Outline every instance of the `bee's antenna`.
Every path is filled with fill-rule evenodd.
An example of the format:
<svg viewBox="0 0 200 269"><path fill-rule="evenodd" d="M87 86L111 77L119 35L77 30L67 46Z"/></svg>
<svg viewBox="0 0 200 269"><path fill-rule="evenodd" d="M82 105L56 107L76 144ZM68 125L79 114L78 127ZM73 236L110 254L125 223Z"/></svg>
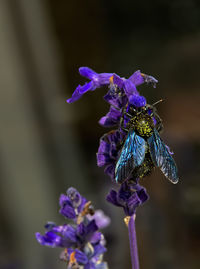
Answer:
<svg viewBox="0 0 200 269"><path fill-rule="evenodd" d="M159 103L164 101L164 99L160 99L160 100L156 102L151 106L154 106L158 104Z"/></svg>

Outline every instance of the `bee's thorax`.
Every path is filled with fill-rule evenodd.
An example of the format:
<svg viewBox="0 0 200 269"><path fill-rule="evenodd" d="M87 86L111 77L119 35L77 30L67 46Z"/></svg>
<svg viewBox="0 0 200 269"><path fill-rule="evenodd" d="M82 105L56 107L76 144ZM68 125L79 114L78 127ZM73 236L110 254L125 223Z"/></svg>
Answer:
<svg viewBox="0 0 200 269"><path fill-rule="evenodd" d="M129 122L130 129L132 127L133 127L136 133L140 136L146 138L150 137L153 133L154 125L152 117L150 115L141 113L141 114L138 115L132 118Z"/></svg>

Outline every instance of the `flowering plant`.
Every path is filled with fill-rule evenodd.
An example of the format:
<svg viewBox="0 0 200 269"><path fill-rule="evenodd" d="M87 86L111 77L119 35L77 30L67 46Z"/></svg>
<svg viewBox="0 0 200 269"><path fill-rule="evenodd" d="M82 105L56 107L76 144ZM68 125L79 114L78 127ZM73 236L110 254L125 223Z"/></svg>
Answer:
<svg viewBox="0 0 200 269"><path fill-rule="evenodd" d="M104 166L104 172L114 181L121 184L119 190L111 190L107 196L107 201L118 207L122 207L126 216L124 220L128 227L130 243L132 266L133 269L139 268L135 227L136 208L148 200L148 195L144 187L139 185L139 179L144 177L149 174L154 166L159 167L166 177L173 183L178 183L177 169L168 146L165 145L159 136L162 126L162 122L156 111L155 107L147 104L145 97L140 95L136 87L144 83L151 84L155 87L158 81L152 76L141 73L139 70L133 73L128 79L122 78L114 73L98 73L87 67L81 67L79 70L80 74L90 80L82 86L80 85L76 88L71 98L66 101L69 103L73 103L82 97L86 92L94 90L102 86L108 85L109 89L107 93L104 97L105 101L110 104L110 108L107 114L100 119L99 124L105 127L115 127L117 128L101 136L99 148L97 154L97 165L101 167Z"/></svg>
<svg viewBox="0 0 200 269"><path fill-rule="evenodd" d="M103 254L106 250L105 245L105 240L103 234L99 230L109 225L110 221L109 217L105 216L101 210L94 211L90 201L88 201L75 189L71 187L67 191L67 195L62 194L59 201L60 207L60 213L67 219L73 222L70 224L65 224L57 226L54 222L48 222L45 226L46 231L44 235L36 232L36 238L40 244L46 246L54 248L59 247L63 249L60 258L67 263L68 269L76 269L80 268L89 269L107 269L107 263L103 261Z"/></svg>
<svg viewBox="0 0 200 269"><path fill-rule="evenodd" d="M100 142L97 154L97 165L104 168L104 172L116 183L120 184L118 190L111 190L106 197L107 201L118 207L123 208L125 215L124 220L128 228L129 235L132 266L133 269L139 269L139 264L135 226L136 209L147 201L149 197L144 187L139 184L140 179L150 174L153 167L159 167L166 177L173 183L178 183L178 178L177 169L174 161L171 155L173 154L160 138L159 134L162 129L162 122L156 111L155 107L147 104L146 98L140 95L137 89L138 86L144 83L151 84L156 87L157 80L152 76L141 73L139 70L133 73L128 79L122 78L114 73L98 73L87 67L81 67L79 70L80 74L90 80L82 86L78 85L71 97L67 102L72 103L78 100L88 91L93 91L98 88L107 85L108 91L104 98L110 106L108 113L100 119L99 124L104 127L114 127L117 128L105 134L100 138ZM105 241L102 234L98 229L102 228L108 224L109 220L102 212L94 212L90 203L73 188L69 188L66 195L61 195L60 200L60 213L65 217L73 221L75 224L65 224L57 227L54 223L47 223L45 236L36 232L36 238L40 244L52 247L60 247L64 249L61 255L61 259L66 261L69 269L107 269L107 264L101 259L105 250Z"/></svg>

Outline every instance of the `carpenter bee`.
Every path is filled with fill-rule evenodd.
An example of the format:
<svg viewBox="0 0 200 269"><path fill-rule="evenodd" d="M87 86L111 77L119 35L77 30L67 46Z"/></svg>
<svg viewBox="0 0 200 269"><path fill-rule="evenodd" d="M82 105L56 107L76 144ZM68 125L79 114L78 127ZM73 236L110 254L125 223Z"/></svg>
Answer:
<svg viewBox="0 0 200 269"><path fill-rule="evenodd" d="M159 134L163 128L162 121L157 113L155 106L146 104L144 107L137 108L131 107L128 112L123 112L120 123L121 128L128 133L124 143L118 160L115 169L115 179L117 183L121 183L130 178L134 179L143 177L150 174L153 168L158 166L163 173L172 183L176 184L178 181L178 174L176 165L174 160L170 154L168 149L165 144L161 139ZM124 123L125 118L129 120L126 125Z"/></svg>

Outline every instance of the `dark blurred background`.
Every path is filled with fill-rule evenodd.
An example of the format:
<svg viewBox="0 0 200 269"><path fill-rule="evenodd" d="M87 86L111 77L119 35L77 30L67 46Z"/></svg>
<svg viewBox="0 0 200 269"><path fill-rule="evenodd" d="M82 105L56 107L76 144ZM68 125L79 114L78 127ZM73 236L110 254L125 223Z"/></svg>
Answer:
<svg viewBox="0 0 200 269"><path fill-rule="evenodd" d="M112 218L112 224L105 232L108 250L105 257L111 269L131 268L127 230L123 222L123 211L105 202L105 196L113 185L100 168L96 166L96 154L99 138L107 131L98 125L98 121L107 111L109 107L102 98L107 89L99 89L82 97L82 99L71 105L65 103L79 83L84 83L86 79L79 77L78 70L79 66L88 66L99 72L114 72L122 76L129 77L136 69L154 76L160 81L156 89L143 85L138 90L152 103L162 98L166 100L158 106L159 113L163 120L165 128L162 137L175 153L174 157L179 169L180 183L172 186L157 169L149 178L144 179L142 183L147 189L151 198L137 213L137 232L141 269L196 269L200 268L200 124L200 93L200 2L196 0L152 1L88 0L84 1L26 0L0 0L0 115L1 119L0 150L1 181L0 190L0 268L7 269L61 269L67 266L59 261L59 250L42 247L37 243L34 235L36 231L44 232L43 226L48 219L62 224L64 220L59 214L58 198L68 187L74 185L84 196L93 201L96 208L101 208Z"/></svg>

